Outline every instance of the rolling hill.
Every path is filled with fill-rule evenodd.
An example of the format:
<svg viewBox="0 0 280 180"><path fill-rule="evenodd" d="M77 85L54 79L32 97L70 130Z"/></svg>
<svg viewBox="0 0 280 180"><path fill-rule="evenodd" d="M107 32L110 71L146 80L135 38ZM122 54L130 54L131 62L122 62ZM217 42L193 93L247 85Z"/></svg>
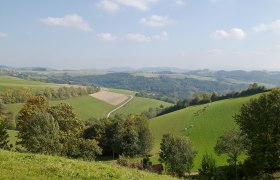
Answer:
<svg viewBox="0 0 280 180"><path fill-rule="evenodd" d="M69 104L74 107L74 111L80 119L86 120L93 117L96 118L101 118L106 117L109 112L117 107L117 106L112 105L105 102L97 99L90 96L84 96L80 97L76 97L64 100L56 100L50 101L50 105L55 105L61 103L65 103ZM160 107L161 103L165 107L172 105L172 104L157 100L146 98L136 97L125 106L117 111L115 113L122 114L139 114L144 111L146 111L150 108ZM37 81L26 80L18 78L7 76L0 76L0 91L6 89L26 87L35 88L43 88L47 87L56 88L64 86L70 86L65 84L57 84L45 83ZM8 111L12 112L16 116L22 106L22 103L17 104L7 104L6 106ZM111 89L108 91L129 95L134 95L137 92L118 89Z"/></svg>
<svg viewBox="0 0 280 180"><path fill-rule="evenodd" d="M123 167L119 167L112 165L105 164L100 162L89 162L76 160L72 160L56 156L52 156L29 154L12 152L0 150L0 169L1 179L56 179L102 179L106 180L117 179L169 179L176 179L169 176L159 175L133 169L128 169Z"/></svg>
<svg viewBox="0 0 280 180"><path fill-rule="evenodd" d="M43 82L28 80L18 78L9 76L0 76L0 91L2 91L8 89L16 89L24 87L31 88L46 88L44 87L57 88L63 86L62 84L45 83Z"/></svg>
<svg viewBox="0 0 280 180"><path fill-rule="evenodd" d="M229 99L215 102L207 104L188 107L184 109L152 119L150 120L150 124L155 140L155 144L153 150L154 155L159 152L161 139L163 134L167 133L171 133L175 135L179 135L188 136L191 140L194 146L198 153L195 162L195 170L199 167L202 157L204 153L212 154L217 161L218 165L224 165L226 162L226 156L216 156L213 149L219 136L221 136L225 130L232 128L237 127L237 126L233 118L234 115L239 112L241 105L249 101L252 98L260 96L258 94L253 96L233 99ZM152 158L155 160L159 157L156 156Z"/></svg>

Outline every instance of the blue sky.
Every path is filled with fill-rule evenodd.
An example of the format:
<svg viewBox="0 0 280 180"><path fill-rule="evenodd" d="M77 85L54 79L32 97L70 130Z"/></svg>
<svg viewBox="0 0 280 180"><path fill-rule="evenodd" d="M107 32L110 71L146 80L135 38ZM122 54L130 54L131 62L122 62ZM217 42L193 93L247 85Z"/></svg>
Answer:
<svg viewBox="0 0 280 180"><path fill-rule="evenodd" d="M80 0L61 0L57 1L51 0L46 1L30 0L21 1L11 0L2 0L0 8L0 64L19 67L24 66L42 66L62 69L67 68L73 69L90 68L131 67L137 68L142 67L177 67L187 69L202 69L206 68L216 70L220 69L231 70L235 69L254 70L280 70L280 0Z"/></svg>

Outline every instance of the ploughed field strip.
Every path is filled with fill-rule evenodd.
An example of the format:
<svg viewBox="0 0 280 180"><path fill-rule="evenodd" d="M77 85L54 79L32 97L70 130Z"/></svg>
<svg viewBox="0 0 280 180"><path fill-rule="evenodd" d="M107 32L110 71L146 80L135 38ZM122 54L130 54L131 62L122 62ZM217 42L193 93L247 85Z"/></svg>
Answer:
<svg viewBox="0 0 280 180"><path fill-rule="evenodd" d="M112 105L116 105L115 106L120 104L129 98L129 96L128 95L116 93L103 90L100 91L96 93L90 95L95 98L105 102Z"/></svg>

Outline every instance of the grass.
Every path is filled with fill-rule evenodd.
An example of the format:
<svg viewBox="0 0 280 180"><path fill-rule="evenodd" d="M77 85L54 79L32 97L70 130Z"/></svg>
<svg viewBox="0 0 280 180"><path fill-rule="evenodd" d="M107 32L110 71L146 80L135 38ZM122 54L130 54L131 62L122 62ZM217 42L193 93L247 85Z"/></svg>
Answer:
<svg viewBox="0 0 280 180"><path fill-rule="evenodd" d="M12 89L18 89L23 87L30 88L38 88L53 87L53 88L61 86L62 85L47 83L37 81L27 80L26 80L14 77L8 76L0 76L0 92L1 90Z"/></svg>
<svg viewBox="0 0 280 180"><path fill-rule="evenodd" d="M84 120L87 120L92 117L97 118L101 118L106 117L107 113L116 107L114 106L94 98L90 96L80 96L82 97L77 97L69 99L63 100L54 101L50 101L50 105L56 105L60 103L66 103L70 105L74 108L74 112L76 113L78 117ZM24 104L7 104L6 106L8 111L12 112L16 116L23 105Z"/></svg>
<svg viewBox="0 0 280 180"><path fill-rule="evenodd" d="M18 131L12 130L7 130L7 131L9 135L9 141L13 146L14 147L15 147L17 139Z"/></svg>
<svg viewBox="0 0 280 180"><path fill-rule="evenodd" d="M155 118L150 121L150 125L155 139L155 144L153 150L154 155L159 152L161 139L163 134L167 133L171 133L175 135L181 135L189 137L198 153L195 160L195 165L194 170L197 170L200 164L202 157L204 153L212 154L217 161L217 165L222 165L226 164L226 156L219 156L215 155L214 151L214 147L219 136L220 136L228 129L233 128L237 126L233 118L234 115L239 112L241 105L249 101L249 99L255 97L260 96L255 94L255 96L232 99L225 100L203 105L194 106L190 107L168 114ZM156 161L159 156L154 156L152 161Z"/></svg>
<svg viewBox="0 0 280 180"><path fill-rule="evenodd" d="M90 96L84 96L80 97L77 97L69 99L56 101L50 101L50 105L56 105L60 103L65 103L69 104L74 108L74 112L76 113L78 117L84 120L87 120L92 117L97 118L103 118L107 116L107 113L114 109L117 106L114 106L97 99ZM116 113L121 114L141 114L141 112L145 111L152 107L158 107L162 104L165 107L169 106L172 104L161 101L147 98L135 97L129 103L122 108L117 111L116 112ZM17 115L23 105L24 104L7 104L6 106L8 111L12 112L15 115Z"/></svg>
<svg viewBox="0 0 280 180"><path fill-rule="evenodd" d="M51 100L50 105L55 105L61 103L66 103L72 106L73 106L74 110L78 117L84 120L86 120L92 117L97 118L101 118L106 117L108 112L115 108L115 106L111 105L100 100L94 98L90 96L81 96L83 97L78 97L60 101L52 101Z"/></svg>
<svg viewBox="0 0 280 180"><path fill-rule="evenodd" d="M99 162L89 162L77 160L72 160L60 157L52 156L29 154L12 152L0 150L0 169L1 179L32 179L36 180L41 179L98 179L106 180L117 179L160 179L165 180L170 179L176 179L169 176L159 175L122 167L118 167L114 165L110 165Z"/></svg>
<svg viewBox="0 0 280 180"><path fill-rule="evenodd" d="M135 96L136 92L134 91L127 90L121 89L115 89L111 88L109 89L108 90L108 91L122 94L131 95Z"/></svg>
<svg viewBox="0 0 280 180"><path fill-rule="evenodd" d="M50 101L50 105L55 105L59 103L65 103L69 104L74 107L74 111L78 117L84 120L88 120L88 119L93 117L99 119L97 118L102 118L106 117L108 113L116 107L116 106L111 105L102 101L89 96L85 96L81 97L77 97L69 99L63 100L54 101ZM162 103L166 107L172 104L161 101L147 98L135 97L131 102L124 107L117 111L115 113L124 114L139 114L142 112L147 110L152 107L159 107ZM19 78L7 76L0 76L0 90L11 88L15 88L30 87L34 88L51 87L61 87L61 84L52 84L35 81L21 79ZM20 103L18 104L7 104L7 110L11 112L16 116L23 105ZM131 95L135 95L136 92L127 90L119 89L109 89L109 91L124 94Z"/></svg>
<svg viewBox="0 0 280 180"><path fill-rule="evenodd" d="M147 98L138 97L134 97L131 101L122 108L119 110L115 112L118 114L140 114L145 111L146 111L150 108L155 108L161 106L159 105L163 105L165 107L171 106L173 104L165 102L158 100Z"/></svg>

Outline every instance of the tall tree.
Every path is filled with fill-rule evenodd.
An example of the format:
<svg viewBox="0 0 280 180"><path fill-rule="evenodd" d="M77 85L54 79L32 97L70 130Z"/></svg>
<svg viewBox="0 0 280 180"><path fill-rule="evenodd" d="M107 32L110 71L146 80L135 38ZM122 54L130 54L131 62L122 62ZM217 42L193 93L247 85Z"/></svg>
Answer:
<svg viewBox="0 0 280 180"><path fill-rule="evenodd" d="M170 134L164 134L160 146L160 155L159 153L160 158L160 162L164 163L166 168L167 168L167 171L173 175L180 176L178 177L183 177L187 171L190 175L191 170L193 167L193 161L195 157L196 153L196 152L193 147L189 140L185 137L180 136L176 137Z"/></svg>
<svg viewBox="0 0 280 180"><path fill-rule="evenodd" d="M280 167L280 89L273 89L270 93L261 95L259 98L251 99L250 102L242 106L239 114L235 116L236 123L238 123L243 134L246 134L251 144L248 149L249 160L248 161L254 168L257 172L261 172L268 173L272 172L276 170Z"/></svg>
<svg viewBox="0 0 280 180"><path fill-rule="evenodd" d="M46 112L38 111L37 111L28 123L26 127L26 134L22 139L22 146L30 152L48 154L55 154L60 152L59 133L59 128L58 124L51 115Z"/></svg>
<svg viewBox="0 0 280 180"><path fill-rule="evenodd" d="M197 170L199 171L199 175L204 179L210 180L214 178L216 170L216 162L214 158L210 155L206 153L207 154L204 154L202 159L200 168Z"/></svg>
<svg viewBox="0 0 280 180"><path fill-rule="evenodd" d="M20 140L28 138L27 131L27 125L30 124L30 121L34 120L34 117L38 111L39 111L43 112L47 110L48 106L48 102L46 98L43 96L34 96L27 100L27 101L23 106L19 113L17 118L18 118L17 128L19 129L19 133L18 135L19 139L17 143L17 144L21 144L24 143Z"/></svg>
<svg viewBox="0 0 280 180"><path fill-rule="evenodd" d="M246 137L243 135L242 135L240 130L238 129L231 129L227 131L220 137L219 138L215 147L215 152L219 155L223 154L227 154L229 158L227 160L230 165L233 166L234 171L235 179L237 179L237 171L238 159L242 153L244 153L246 149L247 144L246 141Z"/></svg>
<svg viewBox="0 0 280 180"><path fill-rule="evenodd" d="M0 149L10 150L12 147L13 146L9 144L9 136L7 132L7 130L5 124L1 119L0 117Z"/></svg>

